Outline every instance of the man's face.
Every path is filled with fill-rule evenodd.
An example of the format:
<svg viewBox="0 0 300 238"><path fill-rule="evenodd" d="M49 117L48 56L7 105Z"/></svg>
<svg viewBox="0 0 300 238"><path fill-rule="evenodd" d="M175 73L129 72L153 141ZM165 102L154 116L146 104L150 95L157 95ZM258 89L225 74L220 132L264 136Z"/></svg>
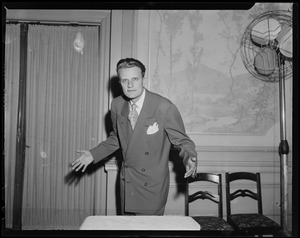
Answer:
<svg viewBox="0 0 300 238"><path fill-rule="evenodd" d="M143 89L145 81L142 75L141 69L137 67L131 67L133 68L129 68L119 69L118 74L122 88L123 92L128 98L134 102L138 101L143 91Z"/></svg>

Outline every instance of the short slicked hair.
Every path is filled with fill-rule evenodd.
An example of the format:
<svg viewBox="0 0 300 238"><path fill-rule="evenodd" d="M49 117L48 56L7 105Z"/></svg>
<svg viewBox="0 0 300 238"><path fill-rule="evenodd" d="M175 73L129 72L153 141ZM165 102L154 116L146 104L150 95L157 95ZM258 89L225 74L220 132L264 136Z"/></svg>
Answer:
<svg viewBox="0 0 300 238"><path fill-rule="evenodd" d="M139 60L132 58L124 58L126 59L121 59L117 64L117 70L116 68L117 74L119 69L128 68L136 67L140 68L142 73L142 77L144 77L146 69L143 63L142 64Z"/></svg>

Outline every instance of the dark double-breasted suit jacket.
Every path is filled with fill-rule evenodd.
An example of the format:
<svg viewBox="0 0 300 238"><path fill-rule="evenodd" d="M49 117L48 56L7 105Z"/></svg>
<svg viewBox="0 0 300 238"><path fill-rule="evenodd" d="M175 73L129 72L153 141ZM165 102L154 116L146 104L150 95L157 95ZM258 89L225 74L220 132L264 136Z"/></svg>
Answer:
<svg viewBox="0 0 300 238"><path fill-rule="evenodd" d="M172 144L181 151L179 154L183 159L184 164L189 157L193 157L197 158L197 154L194 143L186 134L182 118L176 106L169 100L155 93L146 90L145 100L139 116L134 130L132 130L128 117L129 111L129 102L122 96L117 97L112 101L111 108L111 117L113 126L113 130L108 138L90 151L92 153L95 163L100 161L118 149L122 149L123 161L120 173L120 179L121 199L123 211L151 215L164 208L167 200L169 189L169 169L168 165L170 148Z"/></svg>

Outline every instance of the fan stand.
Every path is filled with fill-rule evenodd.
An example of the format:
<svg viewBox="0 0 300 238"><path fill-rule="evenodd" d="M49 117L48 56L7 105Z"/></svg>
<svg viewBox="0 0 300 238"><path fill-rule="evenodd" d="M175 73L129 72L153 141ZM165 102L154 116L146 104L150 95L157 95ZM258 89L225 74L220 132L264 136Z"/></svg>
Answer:
<svg viewBox="0 0 300 238"><path fill-rule="evenodd" d="M289 147L288 143L286 139L286 118L285 95L285 84L284 65L284 61L279 56L279 80L280 112L280 135L281 141L279 145L279 151L281 162L280 160L281 191L281 206L280 204L281 212L281 225L284 232L287 232L288 216L287 211L288 213L288 159ZM281 70L281 66L282 68L284 70Z"/></svg>
<svg viewBox="0 0 300 238"><path fill-rule="evenodd" d="M281 10L263 13L253 20L248 26L242 38L242 59L247 70L255 77L264 81L266 78L268 82L279 82L280 131L280 142L278 150L280 157L280 214L282 231L286 236L290 236L288 230L288 160L289 146L286 137L286 117L285 94L285 76L289 77L292 71L285 64L293 65L288 61L292 60L292 23L291 14ZM263 46L268 46L271 50L265 52ZM257 46L261 50L257 52L254 51ZM274 57L274 52L278 54ZM265 63L268 67L264 67Z"/></svg>

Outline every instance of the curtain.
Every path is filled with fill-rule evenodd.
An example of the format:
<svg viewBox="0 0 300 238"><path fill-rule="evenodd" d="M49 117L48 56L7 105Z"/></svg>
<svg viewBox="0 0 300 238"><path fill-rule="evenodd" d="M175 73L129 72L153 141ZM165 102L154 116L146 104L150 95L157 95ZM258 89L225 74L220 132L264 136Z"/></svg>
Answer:
<svg viewBox="0 0 300 238"><path fill-rule="evenodd" d="M14 187L14 183L16 148L17 121L18 103L19 80L20 54L20 24L6 24L5 43L5 51L4 78L5 82L4 97L4 121L5 125L4 136L4 146L5 184L5 212L6 226L11 228L12 221L13 199L14 193L13 191Z"/></svg>
<svg viewBox="0 0 300 238"><path fill-rule="evenodd" d="M29 25L28 40L27 73L26 124L26 154L24 180L22 223L23 229L77 229L87 216L97 214L98 187L102 185L99 180L103 177L103 168L99 166L92 166L84 173L76 173L71 170L71 162L80 156L75 151L79 149L90 149L99 143L101 133L104 123L102 92L107 89L103 79L99 77L100 73L99 27L95 26L91 27L52 26L46 25Z"/></svg>

